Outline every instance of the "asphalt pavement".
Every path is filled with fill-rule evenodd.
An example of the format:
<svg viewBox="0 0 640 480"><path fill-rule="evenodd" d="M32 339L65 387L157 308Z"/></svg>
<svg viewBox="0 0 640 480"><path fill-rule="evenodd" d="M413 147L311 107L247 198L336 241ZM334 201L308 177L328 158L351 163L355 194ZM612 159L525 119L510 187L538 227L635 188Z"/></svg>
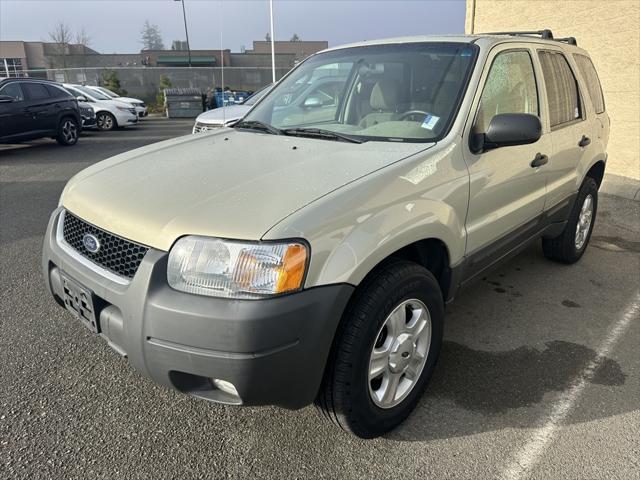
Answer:
<svg viewBox="0 0 640 480"><path fill-rule="evenodd" d="M312 406L299 411L220 406L170 391L137 374L128 363L56 305L44 287L40 270L41 242L50 212L55 208L65 182L78 170L123 151L190 132L192 121L152 118L123 131L84 134L77 146L65 148L48 139L17 147L0 145L0 479L26 478L265 479L450 479L640 479L640 202L602 195L590 247L578 265L566 266L546 261L537 243L463 292L448 309L443 352L430 387L408 422L383 438L366 441L350 437L324 421Z"/></svg>

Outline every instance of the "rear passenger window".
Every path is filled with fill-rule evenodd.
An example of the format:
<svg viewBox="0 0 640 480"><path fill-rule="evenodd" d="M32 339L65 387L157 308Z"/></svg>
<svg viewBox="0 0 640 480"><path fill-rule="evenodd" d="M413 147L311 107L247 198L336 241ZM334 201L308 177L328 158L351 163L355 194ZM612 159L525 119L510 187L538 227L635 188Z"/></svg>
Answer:
<svg viewBox="0 0 640 480"><path fill-rule="evenodd" d="M492 63L482 94L474 128L475 133L485 133L493 116L506 113L525 113L538 116L538 97L534 72L531 57L527 51L507 51L497 55Z"/></svg>
<svg viewBox="0 0 640 480"><path fill-rule="evenodd" d="M37 83L24 83L23 88L28 98L33 100L49 98L49 94L47 90L44 85Z"/></svg>
<svg viewBox="0 0 640 480"><path fill-rule="evenodd" d="M582 117L582 113L577 82L575 77L564 55L558 52L540 51L539 55L546 87L549 110L550 124L552 128L573 121Z"/></svg>
<svg viewBox="0 0 640 480"><path fill-rule="evenodd" d="M599 114L605 111L604 99L600 82L595 68L590 58L584 55L578 54L574 54L574 58L583 77L586 83L589 95L595 110Z"/></svg>

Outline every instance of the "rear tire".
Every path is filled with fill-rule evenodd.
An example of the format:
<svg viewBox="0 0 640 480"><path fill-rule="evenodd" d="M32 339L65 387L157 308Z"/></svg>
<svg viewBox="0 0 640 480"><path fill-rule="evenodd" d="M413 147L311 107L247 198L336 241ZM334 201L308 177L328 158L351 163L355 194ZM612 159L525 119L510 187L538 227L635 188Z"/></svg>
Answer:
<svg viewBox="0 0 640 480"><path fill-rule="evenodd" d="M543 238L542 242L543 252L546 257L552 260L567 264L572 264L578 261L584 253L588 245L595 222L598 202L598 187L596 181L588 176L582 184L566 225L561 235L552 239Z"/></svg>
<svg viewBox="0 0 640 480"><path fill-rule="evenodd" d="M438 282L428 270L412 262L398 261L381 268L367 279L357 290L345 313L335 339L316 404L325 416L342 429L362 438L372 438L388 432L403 422L415 407L427 385L436 364L442 341L444 314L444 304Z"/></svg>
<svg viewBox="0 0 640 480"><path fill-rule="evenodd" d="M79 136L80 128L77 121L72 117L65 117L60 120L58 128L57 135L55 138L58 144L65 146L71 146L76 144L78 140Z"/></svg>
<svg viewBox="0 0 640 480"><path fill-rule="evenodd" d="M115 118L111 113L107 112L99 112L96 116L96 125L99 130L104 131L108 131L113 130L117 128L117 122Z"/></svg>

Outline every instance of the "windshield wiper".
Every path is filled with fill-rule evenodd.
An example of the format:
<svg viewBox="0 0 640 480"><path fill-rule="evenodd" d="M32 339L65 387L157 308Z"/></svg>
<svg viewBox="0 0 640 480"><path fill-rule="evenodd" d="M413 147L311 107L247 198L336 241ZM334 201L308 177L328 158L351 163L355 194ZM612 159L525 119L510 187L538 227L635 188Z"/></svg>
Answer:
<svg viewBox="0 0 640 480"><path fill-rule="evenodd" d="M255 120L244 120L237 123L232 127L237 128L256 130L276 135L282 135L283 131L267 123Z"/></svg>
<svg viewBox="0 0 640 480"><path fill-rule="evenodd" d="M339 133L333 131L311 127L312 128L291 128L280 130L284 135L293 136L328 139L328 140L345 141L360 144L364 142L363 140Z"/></svg>

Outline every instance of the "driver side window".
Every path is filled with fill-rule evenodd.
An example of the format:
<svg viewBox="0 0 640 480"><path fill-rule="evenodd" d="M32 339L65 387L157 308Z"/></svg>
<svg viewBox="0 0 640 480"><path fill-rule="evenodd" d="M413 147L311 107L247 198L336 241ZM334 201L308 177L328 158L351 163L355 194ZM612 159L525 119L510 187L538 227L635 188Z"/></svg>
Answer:
<svg viewBox="0 0 640 480"><path fill-rule="evenodd" d="M474 126L474 133L483 133L487 131L490 121L494 115L508 113L525 113L539 116L536 82L531 57L527 51L507 51L499 54L493 60L482 94Z"/></svg>
<svg viewBox="0 0 640 480"><path fill-rule="evenodd" d="M23 97L22 91L20 87L17 83L9 83L0 90L0 95L4 95L8 96L13 97L15 101L20 101L24 100L24 95Z"/></svg>

